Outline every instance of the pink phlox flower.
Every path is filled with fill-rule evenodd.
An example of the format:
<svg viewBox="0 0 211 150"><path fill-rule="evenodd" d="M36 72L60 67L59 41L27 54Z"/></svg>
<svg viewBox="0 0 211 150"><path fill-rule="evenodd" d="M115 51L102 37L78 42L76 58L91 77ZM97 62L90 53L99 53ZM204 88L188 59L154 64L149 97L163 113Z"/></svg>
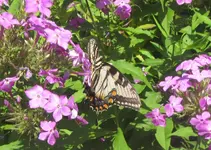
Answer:
<svg viewBox="0 0 211 150"><path fill-rule="evenodd" d="M109 10L108 6L111 5L111 1L109 0L97 0L96 5L97 8L101 10L106 14L110 11Z"/></svg>
<svg viewBox="0 0 211 150"><path fill-rule="evenodd" d="M25 0L25 5L26 3L25 10L28 13L37 13L39 11L44 15L48 17L50 17L51 13L51 11L49 9L53 4L51 0Z"/></svg>
<svg viewBox="0 0 211 150"><path fill-rule="evenodd" d="M200 129L200 126L206 124L207 123L209 118L210 118L210 113L206 111L205 111L200 115L196 115L196 117L191 118L190 123L191 125L195 126L196 129Z"/></svg>
<svg viewBox="0 0 211 150"><path fill-rule="evenodd" d="M211 139L211 121L209 120L205 122L197 127L198 133L200 136L204 136L205 139Z"/></svg>
<svg viewBox="0 0 211 150"><path fill-rule="evenodd" d="M211 98L208 96L204 96L206 97L201 98L199 102L200 107L202 110L206 110L209 105L210 107L211 103Z"/></svg>
<svg viewBox="0 0 211 150"><path fill-rule="evenodd" d="M115 11L115 14L120 17L121 20L125 20L129 18L131 14L131 6L128 4L122 4L118 6Z"/></svg>
<svg viewBox="0 0 211 150"><path fill-rule="evenodd" d="M52 69L46 70L40 69L40 70L38 74L40 76L45 76L46 78L46 82L50 84L59 83L60 86L62 87L64 85L63 80L61 77L56 76L57 72L58 74L58 69Z"/></svg>
<svg viewBox="0 0 211 150"><path fill-rule="evenodd" d="M78 17L74 18L70 21L70 26L74 27L74 28L78 29L79 26L85 22L85 19Z"/></svg>
<svg viewBox="0 0 211 150"><path fill-rule="evenodd" d="M183 92L187 91L188 88L192 86L191 81L190 83L190 79L185 76L183 77L182 77L177 80L175 85L173 85L172 90L178 90Z"/></svg>
<svg viewBox="0 0 211 150"><path fill-rule="evenodd" d="M35 85L35 86L25 91L26 96L30 99L29 104L30 108L40 108L38 107L44 108L44 107L49 101L50 95L53 94L49 91L44 89L40 86L39 85Z"/></svg>
<svg viewBox="0 0 211 150"><path fill-rule="evenodd" d="M59 132L55 129L56 125L56 122L52 121L41 121L40 124L41 129L42 129L39 135L38 139L44 141L47 139L48 144L53 145L56 143L56 139L59 138Z"/></svg>
<svg viewBox="0 0 211 150"><path fill-rule="evenodd" d="M32 73L28 67L21 67L18 69L22 71L23 69L25 72L25 78L28 79L32 77Z"/></svg>
<svg viewBox="0 0 211 150"><path fill-rule="evenodd" d="M183 107L181 104L182 100L182 98L178 97L176 97L172 95L171 97L170 95L169 102L169 103L164 106L165 112L166 110L166 114L169 118L170 117L175 113L173 112L179 112L183 111L184 108Z"/></svg>
<svg viewBox="0 0 211 150"><path fill-rule="evenodd" d="M4 3L4 5L9 6L8 1L9 0L0 0L0 8Z"/></svg>
<svg viewBox="0 0 211 150"><path fill-rule="evenodd" d="M165 127L166 125L166 121L164 115L160 113L159 109L157 108L156 108L152 110L152 112L147 113L146 116L147 118L151 118L152 119L152 123L156 126L160 126Z"/></svg>
<svg viewBox="0 0 211 150"><path fill-rule="evenodd" d="M196 81L200 82L206 78L211 78L211 71L209 70L202 70L200 73L200 70L192 70L192 74L186 74L184 75L188 78L198 80Z"/></svg>
<svg viewBox="0 0 211 150"><path fill-rule="evenodd" d="M15 76L13 77L9 77L4 79L0 81L0 90L7 92L11 92L12 88L17 80L19 80L19 78Z"/></svg>
<svg viewBox="0 0 211 150"><path fill-rule="evenodd" d="M76 119L76 118L78 115L78 107L76 103L74 102L74 98L75 97L71 96L68 101L68 106L71 110L71 114L67 117L72 120L72 119Z"/></svg>
<svg viewBox="0 0 211 150"><path fill-rule="evenodd" d="M199 63L193 60L186 60L184 61L179 65L176 67L176 71L183 70L187 71L192 70L198 70L200 65Z"/></svg>
<svg viewBox="0 0 211 150"><path fill-rule="evenodd" d="M4 101L4 105L9 108L10 106L10 105L9 101L5 99Z"/></svg>
<svg viewBox="0 0 211 150"><path fill-rule="evenodd" d="M88 121L81 116L78 115L78 107L76 103L74 102L74 98L75 97L71 96L68 101L68 106L71 110L71 113L68 117L68 119L73 120L71 119L76 119L76 120L79 124L86 125L88 124Z"/></svg>
<svg viewBox="0 0 211 150"><path fill-rule="evenodd" d="M71 114L71 110L70 109L67 105L68 105L68 101L67 97L62 95L63 96L59 96L55 94L51 94L50 98L50 102L46 104L44 108L48 113L52 113L53 111L53 117L56 122L60 121L63 117L64 116L69 116Z"/></svg>
<svg viewBox="0 0 211 150"><path fill-rule="evenodd" d="M161 81L159 84L160 87L163 87L163 90L166 91L171 87L175 85L176 84L178 79L180 79L180 77L176 76L175 77L171 76L167 76L165 79L165 81Z"/></svg>
<svg viewBox="0 0 211 150"><path fill-rule="evenodd" d="M64 28L60 28L52 29L48 28L44 30L47 35L47 41L50 43L56 44L60 46L65 49L69 48L68 47L68 44L72 37L72 33L68 30L62 29Z"/></svg>
<svg viewBox="0 0 211 150"><path fill-rule="evenodd" d="M205 54L201 54L203 55L200 55L193 60L200 64L201 67L205 66L209 66L211 63L211 57Z"/></svg>
<svg viewBox="0 0 211 150"><path fill-rule="evenodd" d="M115 6L117 6L130 3L130 0L115 0L114 3Z"/></svg>
<svg viewBox="0 0 211 150"><path fill-rule="evenodd" d="M10 29L11 28L15 25L19 25L19 21L18 20L13 18L13 15L7 12L4 12L0 14L0 25L7 29Z"/></svg>
<svg viewBox="0 0 211 150"><path fill-rule="evenodd" d="M188 4L192 3L192 0L176 0L177 4L180 5L184 4Z"/></svg>
<svg viewBox="0 0 211 150"><path fill-rule="evenodd" d="M84 62L87 63L86 60L87 62L87 57L83 50L81 48L79 44L77 44L74 46L74 50L70 50L69 52L69 56L72 60L73 62L73 66L77 66L84 63Z"/></svg>

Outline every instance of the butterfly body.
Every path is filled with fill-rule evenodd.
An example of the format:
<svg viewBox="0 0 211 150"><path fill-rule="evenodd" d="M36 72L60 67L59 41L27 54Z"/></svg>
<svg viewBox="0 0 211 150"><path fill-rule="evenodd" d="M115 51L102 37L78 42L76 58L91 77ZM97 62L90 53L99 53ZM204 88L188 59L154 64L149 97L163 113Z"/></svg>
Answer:
<svg viewBox="0 0 211 150"><path fill-rule="evenodd" d="M102 62L102 57L98 56L98 49L96 45L96 41L93 39L91 39L88 45L88 53L90 61L92 65L91 70L91 86L86 83L85 84L85 92L87 96L87 100L89 103L90 107L91 107L96 111L102 111L106 110L111 106L114 104L134 109L135 110L139 110L141 104L140 101L139 97L136 91L133 87L129 80L116 68L110 64ZM93 44L95 45L90 45Z"/></svg>

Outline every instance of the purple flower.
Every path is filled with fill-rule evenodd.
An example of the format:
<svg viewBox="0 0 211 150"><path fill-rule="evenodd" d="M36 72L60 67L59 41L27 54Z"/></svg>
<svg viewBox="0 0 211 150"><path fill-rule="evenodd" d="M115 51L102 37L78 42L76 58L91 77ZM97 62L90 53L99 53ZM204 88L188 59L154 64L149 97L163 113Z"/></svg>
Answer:
<svg viewBox="0 0 211 150"><path fill-rule="evenodd" d="M115 14L120 17L121 20L125 20L129 18L131 13L131 6L128 4L122 4L118 6L115 11Z"/></svg>
<svg viewBox="0 0 211 150"><path fill-rule="evenodd" d="M183 61L180 65L177 66L176 71L183 70L187 70L185 71L192 70L198 70L198 69L200 65L200 64L193 60L185 60L187 61Z"/></svg>
<svg viewBox="0 0 211 150"><path fill-rule="evenodd" d="M191 118L190 123L191 125L195 126L196 129L199 129L201 125L203 125L207 123L209 118L210 118L210 113L206 111L204 112L200 115L196 115L196 117Z"/></svg>
<svg viewBox="0 0 211 150"><path fill-rule="evenodd" d="M50 17L51 11L49 9L52 5L53 4L51 0L25 0L26 5L25 7L25 11L28 13L37 13L39 11L44 15L48 17Z"/></svg>
<svg viewBox="0 0 211 150"><path fill-rule="evenodd" d="M166 113L167 116L170 117L174 114L174 110L175 112L179 112L183 111L184 108L183 107L181 104L182 98L178 97L176 97L172 95L173 96L170 96L169 100L169 104L167 104L164 106Z"/></svg>
<svg viewBox="0 0 211 150"><path fill-rule="evenodd" d="M207 66L211 64L211 57L205 54L201 54L203 55L200 55L193 60L200 64L200 66Z"/></svg>
<svg viewBox="0 0 211 150"><path fill-rule="evenodd" d="M67 105L68 104L68 100L66 96L60 96L59 98L59 96L55 94L51 94L50 98L50 102L46 104L44 108L48 113L52 113L53 111L53 117L56 122L57 122L61 120L63 116L69 116L71 114L71 110L70 109Z"/></svg>
<svg viewBox="0 0 211 150"><path fill-rule="evenodd" d="M207 78L211 78L211 71L209 70L202 70L200 73L200 70L192 70L192 74L184 74L184 76L189 77L187 78L198 80L196 81L200 82L204 79Z"/></svg>
<svg viewBox="0 0 211 150"><path fill-rule="evenodd" d="M71 40L72 34L71 32L62 28L59 28L53 29L48 28L44 30L46 32L47 36L47 41L53 44L57 44L63 48L66 49L68 48L68 42Z"/></svg>
<svg viewBox="0 0 211 150"><path fill-rule="evenodd" d="M152 123L156 126L160 126L165 127L166 125L166 123L165 118L163 114L160 114L160 112L158 108L156 108L151 111L153 112L150 112L147 114L146 115L147 118L151 118L152 119Z"/></svg>
<svg viewBox="0 0 211 150"><path fill-rule="evenodd" d="M122 4L127 4L131 1L129 0L115 0L114 3L115 6L124 5Z"/></svg>
<svg viewBox="0 0 211 150"><path fill-rule="evenodd" d="M75 17L77 18L73 18L70 22L70 25L75 28L77 29L79 26L85 22L85 19L79 17Z"/></svg>
<svg viewBox="0 0 211 150"><path fill-rule="evenodd" d="M30 108L36 108L40 107L43 108L49 101L50 95L53 93L49 92L51 91L45 90L41 87L42 86L36 85L35 86L25 91L26 96L30 99L29 104Z"/></svg>
<svg viewBox="0 0 211 150"><path fill-rule="evenodd" d="M176 81L176 83L172 88L172 90L178 90L184 92L190 87L192 86L191 82L189 80L191 79L189 79L185 76L180 78Z"/></svg>
<svg viewBox="0 0 211 150"><path fill-rule="evenodd" d="M68 117L68 119L73 120L71 119L76 119L77 122L83 125L87 125L88 124L87 120L86 120L82 117L78 115L78 107L76 103L74 102L74 98L75 97L71 96L68 101L68 106L71 110L71 113Z"/></svg>
<svg viewBox="0 0 211 150"><path fill-rule="evenodd" d="M81 116L77 116L76 119L77 122L82 125L87 125L88 123L88 121Z"/></svg>
<svg viewBox="0 0 211 150"><path fill-rule="evenodd" d="M27 68L25 76L26 79L28 79L32 77L32 73L29 68Z"/></svg>
<svg viewBox="0 0 211 150"><path fill-rule="evenodd" d="M7 92L9 92L13 89L12 88L17 80L19 80L19 78L15 76L13 77L6 78L1 81L0 82L0 90Z"/></svg>
<svg viewBox="0 0 211 150"><path fill-rule="evenodd" d="M68 106L71 110L71 114L67 117L72 120L72 119L76 119L76 118L78 115L78 107L76 103L74 102L74 98L75 97L71 96L68 101Z"/></svg>
<svg viewBox="0 0 211 150"><path fill-rule="evenodd" d="M40 76L45 76L46 78L46 82L51 84L58 83L59 83L60 86L63 86L64 85L62 81L64 80L60 77L58 77L54 74L58 73L58 69L52 69L46 70L40 69L39 73L37 74Z"/></svg>
<svg viewBox="0 0 211 150"><path fill-rule="evenodd" d="M8 1L9 0L0 0L0 8L4 3L4 5L9 6Z"/></svg>
<svg viewBox="0 0 211 150"><path fill-rule="evenodd" d="M206 97L201 98L199 102L200 107L202 110L206 110L209 105L211 105L211 98L208 96L204 96Z"/></svg>
<svg viewBox="0 0 211 150"><path fill-rule="evenodd" d="M69 56L72 60L73 62L73 66L77 66L81 64L86 61L87 57L86 59L86 54L84 52L81 48L80 45L76 44L74 47L74 50L69 51Z"/></svg>
<svg viewBox="0 0 211 150"><path fill-rule="evenodd" d="M0 25L7 29L9 29L13 27L13 25L19 25L19 23L17 19L13 19L13 15L7 12L2 12L4 13L0 14Z"/></svg>
<svg viewBox="0 0 211 150"><path fill-rule="evenodd" d="M4 105L9 108L10 106L10 105L9 101L5 99L4 101Z"/></svg>
<svg viewBox="0 0 211 150"><path fill-rule="evenodd" d="M176 81L180 78L177 76L173 77L171 76L167 76L165 79L165 81L161 81L159 84L159 86L163 87L164 92L165 91L169 89L168 88L173 86L178 82Z"/></svg>
<svg viewBox="0 0 211 150"><path fill-rule="evenodd" d="M40 126L42 130L39 135L38 139L44 141L47 139L48 144L53 145L56 143L56 138L59 138L59 132L55 129L56 125L56 122L50 121L41 121L40 124Z"/></svg>
<svg viewBox="0 0 211 150"><path fill-rule="evenodd" d="M197 129L198 129L198 133L200 136L204 136L205 139L211 139L211 121L208 121L204 122L204 124L199 125Z"/></svg>
<svg viewBox="0 0 211 150"><path fill-rule="evenodd" d="M192 3L192 0L176 0L177 4L180 5L184 4L188 4Z"/></svg>
<svg viewBox="0 0 211 150"><path fill-rule="evenodd" d="M109 6L111 3L111 1L109 0L97 0L96 5L97 8L101 10L106 14L109 12L108 4Z"/></svg>

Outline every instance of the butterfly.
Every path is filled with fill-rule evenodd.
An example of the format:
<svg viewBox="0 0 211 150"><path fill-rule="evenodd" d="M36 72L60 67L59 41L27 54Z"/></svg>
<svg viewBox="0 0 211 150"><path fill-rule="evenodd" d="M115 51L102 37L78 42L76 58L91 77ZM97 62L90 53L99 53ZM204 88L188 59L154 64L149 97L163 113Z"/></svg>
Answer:
<svg viewBox="0 0 211 150"><path fill-rule="evenodd" d="M90 39L88 43L87 49L88 51L88 56L91 63L91 85L88 85L88 83L85 83L85 88L84 93L86 93L86 100L89 104L92 109L98 112L101 112L108 109L108 108L114 104L121 106L127 107L138 111L141 105L140 99L136 91L128 79L116 68L110 64L102 61L102 56L99 56L99 50L97 46L97 43L95 39Z"/></svg>

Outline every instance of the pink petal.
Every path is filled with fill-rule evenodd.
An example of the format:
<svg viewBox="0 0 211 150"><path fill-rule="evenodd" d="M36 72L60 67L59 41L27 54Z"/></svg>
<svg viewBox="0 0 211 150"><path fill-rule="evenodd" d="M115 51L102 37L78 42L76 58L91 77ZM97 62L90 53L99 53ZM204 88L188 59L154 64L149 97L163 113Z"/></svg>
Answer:
<svg viewBox="0 0 211 150"><path fill-rule="evenodd" d="M29 104L30 108L36 108L40 107L40 104L39 99L33 99L29 101Z"/></svg>
<svg viewBox="0 0 211 150"><path fill-rule="evenodd" d="M38 95L38 93L42 93L43 92L43 88L41 86L37 85L35 85L35 86L25 91L25 95L26 94L28 98L32 99Z"/></svg>
<svg viewBox="0 0 211 150"><path fill-rule="evenodd" d="M44 141L45 141L50 133L48 132L41 132L39 135L38 139Z"/></svg>
<svg viewBox="0 0 211 150"><path fill-rule="evenodd" d="M57 138L59 138L59 133L56 129L54 132L54 136Z"/></svg>
<svg viewBox="0 0 211 150"><path fill-rule="evenodd" d="M182 112L184 108L183 107L182 105L178 105L174 107L175 111L178 112Z"/></svg>
<svg viewBox="0 0 211 150"><path fill-rule="evenodd" d="M210 118L210 113L206 111L202 113L202 118L205 120Z"/></svg>
<svg viewBox="0 0 211 150"><path fill-rule="evenodd" d="M69 107L65 106L62 106L61 111L61 112L63 116L67 116L70 115L70 111L71 112Z"/></svg>
<svg viewBox="0 0 211 150"><path fill-rule="evenodd" d="M56 122L60 121L62 118L62 114L60 110L61 109L56 109L53 113L53 117Z"/></svg>
<svg viewBox="0 0 211 150"><path fill-rule="evenodd" d="M166 115L169 117L170 117L174 114L174 110L172 106L170 104L166 104L164 107L165 111L166 111Z"/></svg>
<svg viewBox="0 0 211 150"><path fill-rule="evenodd" d="M54 145L56 142L56 138L55 140L54 134L51 133L48 138L47 142L49 143L47 144Z"/></svg>
<svg viewBox="0 0 211 150"><path fill-rule="evenodd" d="M198 119L194 118L191 118L190 123L192 125L197 125L199 123Z"/></svg>

